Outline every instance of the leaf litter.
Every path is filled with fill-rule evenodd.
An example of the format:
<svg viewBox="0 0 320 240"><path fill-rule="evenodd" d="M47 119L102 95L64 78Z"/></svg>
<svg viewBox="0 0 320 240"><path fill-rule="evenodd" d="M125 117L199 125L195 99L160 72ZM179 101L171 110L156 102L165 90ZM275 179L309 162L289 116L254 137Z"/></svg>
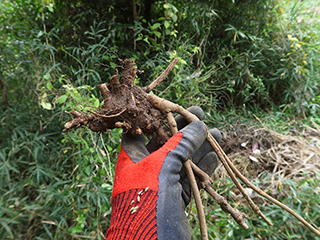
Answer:
<svg viewBox="0 0 320 240"><path fill-rule="evenodd" d="M248 126L248 124L240 123L236 123L231 128L222 130L223 136L222 147L230 159L239 170L248 178L253 181L258 180L263 175L268 175L271 180L268 184L272 184L276 188L280 182L282 178L291 179L298 181L306 178L306 174L309 177L320 177L320 126L313 122L313 126L305 126L301 131L295 130L290 131L283 134L272 130L264 125L259 124ZM221 166L216 172L218 179L228 175Z"/></svg>

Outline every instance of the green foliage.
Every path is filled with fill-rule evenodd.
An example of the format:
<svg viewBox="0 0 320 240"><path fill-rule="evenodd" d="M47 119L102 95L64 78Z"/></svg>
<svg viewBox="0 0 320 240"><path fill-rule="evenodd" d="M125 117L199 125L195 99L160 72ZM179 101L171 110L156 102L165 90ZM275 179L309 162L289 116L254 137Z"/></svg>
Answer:
<svg viewBox="0 0 320 240"><path fill-rule="evenodd" d="M115 50L120 56L136 59L140 69L146 72L141 76L140 83L145 84L155 78L167 64L172 55L180 57L185 64L179 71L180 75L189 76L196 72L206 73L206 80L198 89L204 101L212 103L210 107L220 108L245 105L252 108L262 108L269 107L275 104L285 110L294 111L303 116L317 110L317 104L313 100L318 93L318 85L317 81L318 69L316 65L318 42L308 34L314 32L316 24L309 25L301 23L302 15L306 10L303 4L296 4L292 6L288 3L277 0L249 1L218 1L214 4L206 1L197 3L180 1L170 2L157 1L151 6L152 19L147 12L147 3L143 1L138 1L136 16L117 14L120 10L126 13L130 7L124 4L110 3L102 9L89 5L85 12L79 9L81 5L58 2L55 6L59 12L63 7L65 13L70 11L79 13L58 19L60 31L72 31L74 36L83 36L80 48L71 54L78 59L87 56L99 48L103 53L107 45L109 50ZM184 80L181 95L189 94L195 86ZM100 22L93 21L93 27L82 21L83 17L91 19L96 15L101 17ZM305 33L307 41L294 37L297 32ZM90 68L93 72L89 73L92 78L95 70L101 72L97 66L93 67L91 62ZM177 83L170 92L174 92L181 88ZM68 25L70 21L77 22L76 28ZM164 90L170 85L170 77L163 87ZM298 40L298 44L292 44L293 38ZM187 101L180 100L186 105L192 104ZM81 53L83 46L87 49L85 53ZM114 66L118 63L111 61L110 66ZM66 62L70 67L73 61ZM57 31L56 27L52 27L52 31ZM101 14L107 10L109 14ZM313 66L305 63L312 62ZM66 36L60 32L60 36Z"/></svg>
<svg viewBox="0 0 320 240"><path fill-rule="evenodd" d="M54 41L55 47L73 55L74 59L66 58L64 64L70 67L74 65L76 59L86 58L90 61L72 70L74 74L83 74L78 68L83 67L94 84L102 79L107 80L111 75L102 73L102 65L95 66L107 49L116 51L120 57L136 59L140 69L146 72L140 76L140 83L145 84L155 78L167 64L172 55L180 57L185 64L179 71L180 75L189 76L196 72L206 73L206 81L198 88L204 101L212 103L210 107L221 108L241 106L245 103L248 108L265 108L275 105L286 111L295 112L303 117L318 110L316 99L318 92L318 84L316 80L319 74L317 62L319 43L317 36L317 20L312 13L316 13L317 4L310 0L315 8L308 10L309 1L303 3L275 0L251 1L216 1L213 5L210 1L194 2L177 1L173 2L155 1L151 6L145 1L137 1L136 12L129 5L122 1L108 3L102 7L99 1L94 5L84 0L79 2L73 1L67 3L58 0L53 7L54 11L62 13L52 18L50 31L54 36L58 32L59 38ZM188 94L194 87L187 81L183 81L182 95ZM112 67L119 64L105 57L102 62ZM162 89L166 89L170 84L170 76L168 81ZM181 88L178 83L171 92ZM180 100L186 105L192 104L187 101Z"/></svg>
<svg viewBox="0 0 320 240"><path fill-rule="evenodd" d="M316 21L309 13L307 9L309 4L315 7L310 9L309 12L314 12L317 8L312 1L304 4L295 3L294 5L286 4L281 7L274 8L270 14L277 17L279 20L278 24L270 23L267 34L273 38L270 44L262 47L262 53L266 60L263 65L258 65L260 72L267 72L265 68L269 68L269 74L265 74L266 87L270 93L270 96L276 104L282 104L283 111L289 111L304 116L316 111L317 106L312 103L312 99L318 95L319 82L317 81L319 74L319 67L317 62L314 58L317 54L319 47L319 39L313 36L314 32L319 31Z"/></svg>
<svg viewBox="0 0 320 240"><path fill-rule="evenodd" d="M18 1L14 3L6 1L0 3L1 20L0 59L1 86L0 143L0 239L70 239L82 236L89 236L98 239L103 239L109 223L107 216L110 216L110 199L112 188L114 162L110 161L116 151L121 133L118 131L106 133L113 141L105 140L86 130L82 130L65 135L61 132L65 115L61 109L78 109L80 102L97 107L101 104L94 94L89 93L94 90L92 86L83 87L85 81L79 81L79 85L74 84L67 75L62 72L62 68L66 69L56 60L57 49L50 44L53 32L45 32L46 20L52 12L52 3L44 4L38 1ZM97 81L94 71L91 75L89 62L88 67L78 74L84 73L88 75L90 80Z"/></svg>
<svg viewBox="0 0 320 240"><path fill-rule="evenodd" d="M129 58L135 60L139 70L144 70L135 83L143 87L156 78L176 56L179 62L163 83L154 90L156 94L187 107L191 105L200 105L207 113L207 123L223 125L228 115L220 116L219 109L229 109L230 113L243 111L246 116L251 117L251 111L271 108L283 110L283 114L310 116L318 122L319 104L319 18L315 17L319 3L314 0L300 2L279 0L211 1L136 1L136 12L128 1L103 1L73 0L69 1L3 0L0 4L0 176L0 239L62 239L85 238L104 239L105 231L108 227L111 212L110 203L114 168L121 131L115 130L99 135L84 129L79 129L69 133L62 133L63 124L68 118L64 112L74 110L82 111L99 109L103 104L96 86L102 82L107 82L114 73L114 69L120 64L118 57L122 59ZM265 208L270 210L275 221L276 228L267 227L254 218L250 223L253 227L246 231L239 229L232 219L211 205L208 199L208 205L218 217L215 222L210 221L209 234L220 239L244 239L244 236L263 239L273 236L272 232L279 231L279 239L298 237L305 239L309 236L305 229L294 226L295 221L271 206ZM314 213L319 212L315 190L319 180L306 177L306 181L296 182L297 188L291 188L287 182L283 187L288 193L282 200L320 225ZM285 221L291 221L288 230L283 227ZM293 198L294 194L300 198L301 204ZM229 192L228 183L222 191ZM308 206L314 210L307 210L303 206ZM199 234L194 231L195 239Z"/></svg>

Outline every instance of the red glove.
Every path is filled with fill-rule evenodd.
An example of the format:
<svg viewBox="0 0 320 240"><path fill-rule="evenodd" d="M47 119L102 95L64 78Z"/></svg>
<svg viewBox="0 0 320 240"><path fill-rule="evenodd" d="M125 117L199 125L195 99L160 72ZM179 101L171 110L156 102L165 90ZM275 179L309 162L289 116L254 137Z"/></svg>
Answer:
<svg viewBox="0 0 320 240"><path fill-rule="evenodd" d="M201 146L205 140L207 132L207 128L203 122L197 121L188 125L170 139L160 148L150 154L145 145L145 139L143 135L139 136L135 136L128 134L124 134L122 141L122 146L115 172L114 186L112 196L112 211L110 227L107 232L107 239L154 239L167 240L172 239L176 240L191 239L189 225L185 213L185 207L189 200L183 197L183 192L182 185L185 185L187 181L180 182L180 174L183 162L190 158ZM212 151L209 155L212 163ZM196 153L204 157L204 153Z"/></svg>

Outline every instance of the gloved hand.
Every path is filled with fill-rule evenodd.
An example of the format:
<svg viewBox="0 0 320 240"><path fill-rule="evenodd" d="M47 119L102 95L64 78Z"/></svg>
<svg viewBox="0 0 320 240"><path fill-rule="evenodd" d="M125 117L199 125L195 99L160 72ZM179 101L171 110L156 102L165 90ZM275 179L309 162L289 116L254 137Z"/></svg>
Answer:
<svg viewBox="0 0 320 240"><path fill-rule="evenodd" d="M145 143L144 135L134 136L130 134L124 134L122 140L122 145L115 172L114 186L112 196L112 211L110 227L107 232L107 239L154 239L167 240L172 239L176 240L191 239L189 226L185 212L185 206L190 202L190 188L188 180L185 173L181 170L182 164L192 156L195 163L201 168L209 174L211 174L217 166L217 157L209 144L205 141L207 129L204 123L200 121L193 122L189 124L181 117L177 117L178 128L183 129L169 139L161 148L157 149L156 140L151 140L147 147ZM194 107L189 110L197 115L200 120L204 114L200 108ZM219 143L221 139L220 132L216 130L212 133Z"/></svg>

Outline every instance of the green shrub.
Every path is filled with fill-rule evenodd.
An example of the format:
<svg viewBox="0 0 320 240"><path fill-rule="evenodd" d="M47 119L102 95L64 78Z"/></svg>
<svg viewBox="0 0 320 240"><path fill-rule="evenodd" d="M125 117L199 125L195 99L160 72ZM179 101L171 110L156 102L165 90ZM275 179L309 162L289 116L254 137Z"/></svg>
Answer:
<svg viewBox="0 0 320 240"><path fill-rule="evenodd" d="M53 32L45 32L44 28L52 7L50 3L46 4L32 0L13 3L9 1L1 2L0 55L1 90L3 94L1 99L0 130L0 239L70 239L78 235L89 236L99 239L104 239L110 213L110 198L112 189L113 173L113 164L112 159L117 147L120 135L119 131L106 134L113 140L104 140L86 130L81 129L75 132L66 135L62 134L63 122L67 119L62 108L65 102L62 96L67 93L73 101L68 101L68 109L77 107L81 97L90 104L96 104L96 98L86 96L92 88L82 88L83 82L79 76L79 85L71 84L66 75L61 72L61 68L66 69L57 62L56 56L57 50L50 43ZM90 74L90 64L87 70ZM93 81L96 75L92 73Z"/></svg>

